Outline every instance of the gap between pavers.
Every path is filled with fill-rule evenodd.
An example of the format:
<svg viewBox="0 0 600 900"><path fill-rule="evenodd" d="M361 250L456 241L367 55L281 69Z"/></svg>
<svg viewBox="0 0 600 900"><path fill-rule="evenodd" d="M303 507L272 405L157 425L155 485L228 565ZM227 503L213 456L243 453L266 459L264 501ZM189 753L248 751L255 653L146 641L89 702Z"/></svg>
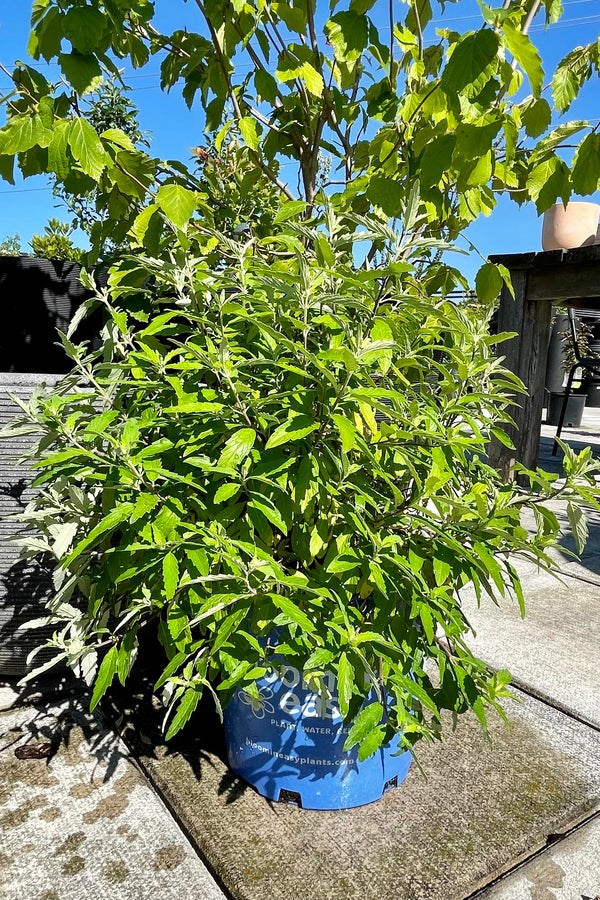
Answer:
<svg viewBox="0 0 600 900"><path fill-rule="evenodd" d="M30 696L23 705L14 705L21 695L6 685L0 692L0 834L0 900L189 900L225 900L225 897L164 804L132 760L123 742L104 723L100 716L87 713L88 696L76 690L56 691L53 696L44 695ZM19 758L14 752L50 743L51 758Z"/></svg>
<svg viewBox="0 0 600 900"><path fill-rule="evenodd" d="M591 821L578 828L562 840L552 844L534 859L527 862L495 884L476 894L471 900L558 900L595 900L600 894L600 813Z"/></svg>
<svg viewBox="0 0 600 900"><path fill-rule="evenodd" d="M562 832L600 808L600 733L517 691L521 703L510 702L511 731L498 720L491 723L493 746L489 745L474 718L464 717L445 745L419 746L419 759L428 776L426 781L414 765L406 782L370 806L339 812L316 812L267 801L227 770L221 734L209 705L201 707L187 734L166 746L159 736L160 712L142 700L130 707L131 697L114 695L114 702L127 723L124 734L151 779L233 897L242 900L462 900L544 847L549 834Z"/></svg>

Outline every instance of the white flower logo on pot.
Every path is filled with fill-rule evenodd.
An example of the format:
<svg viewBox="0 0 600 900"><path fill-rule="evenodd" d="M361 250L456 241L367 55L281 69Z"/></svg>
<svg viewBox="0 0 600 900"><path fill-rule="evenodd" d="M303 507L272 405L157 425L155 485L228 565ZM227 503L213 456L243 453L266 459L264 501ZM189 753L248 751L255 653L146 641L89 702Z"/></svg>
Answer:
<svg viewBox="0 0 600 900"><path fill-rule="evenodd" d="M255 717L260 719L264 718L266 711L270 714L274 714L274 707L270 700L273 696L272 688L258 687L259 696L257 697L246 691L240 691L240 698L241 702L250 707Z"/></svg>

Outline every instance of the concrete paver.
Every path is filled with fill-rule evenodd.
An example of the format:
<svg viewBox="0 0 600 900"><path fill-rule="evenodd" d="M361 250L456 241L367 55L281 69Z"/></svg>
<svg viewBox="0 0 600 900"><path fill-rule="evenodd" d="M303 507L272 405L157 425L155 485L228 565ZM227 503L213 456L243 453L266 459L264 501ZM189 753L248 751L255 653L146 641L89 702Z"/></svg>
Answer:
<svg viewBox="0 0 600 900"><path fill-rule="evenodd" d="M224 895L156 793L130 759L123 742L95 716L90 716L80 696L72 695L48 705L43 699L32 705L19 706L0 712L0 900L188 900L224 900ZM34 748L43 750L49 742L51 758L18 758Z"/></svg>
<svg viewBox="0 0 600 900"><path fill-rule="evenodd" d="M496 669L507 668L518 682L539 696L556 703L600 728L600 585L586 583L578 578L567 576L560 581L547 574L528 575L525 588L526 616L521 619L517 602L508 599L498 606L485 598L478 609L473 591L463 592L464 610L477 635L468 642L475 653Z"/></svg>
<svg viewBox="0 0 600 900"><path fill-rule="evenodd" d="M584 825L558 843L552 845L535 859L521 867L477 896L477 900L595 900L600 894L600 818L596 818L591 822Z"/></svg>
<svg viewBox="0 0 600 900"><path fill-rule="evenodd" d="M520 703L509 703L510 731L497 718L490 723L493 742L490 746L474 718L462 717L456 732L449 734L447 743L418 747L418 756L427 779L413 766L406 782L370 806L338 812L316 812L266 801L228 770L209 707L200 711L191 732L166 747L157 733L158 717L147 705L125 710L130 729L124 734L157 787L221 878L232 897L258 900L461 900L545 845L549 834L560 832L600 808L600 733L528 696L519 694Z"/></svg>

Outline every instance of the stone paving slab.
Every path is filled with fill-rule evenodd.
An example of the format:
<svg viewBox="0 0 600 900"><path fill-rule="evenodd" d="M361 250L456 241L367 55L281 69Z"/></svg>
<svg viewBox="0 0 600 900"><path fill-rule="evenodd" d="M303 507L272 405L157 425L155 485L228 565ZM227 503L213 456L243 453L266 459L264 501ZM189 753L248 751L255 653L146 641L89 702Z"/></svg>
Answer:
<svg viewBox="0 0 600 900"><path fill-rule="evenodd" d="M491 723L493 746L488 743L474 718L464 718L445 745L420 746L418 756L427 776L425 780L414 764L406 782L370 806L339 812L316 812L267 801L229 771L224 760L224 748L210 706L199 708L187 734L165 746L158 733L158 712L143 702L130 708L117 696L114 701L129 723L124 734L151 779L235 900L444 900L462 900L546 845L547 835L563 831L600 808L600 733L521 693L520 703L510 702L511 731L498 719Z"/></svg>
<svg viewBox="0 0 600 900"><path fill-rule="evenodd" d="M476 900L545 900L596 900L600 894L600 816L582 826L560 842L552 845L534 860L529 862L478 895Z"/></svg>
<svg viewBox="0 0 600 900"><path fill-rule="evenodd" d="M83 699L75 694L49 704L42 697L33 703L0 711L0 900L206 900L224 900L223 894L158 796L132 761L123 743L98 718L87 714ZM50 742L51 758L19 758L15 754L41 745ZM10 695L10 688L3 691L4 706Z"/></svg>
<svg viewBox="0 0 600 900"><path fill-rule="evenodd" d="M526 616L521 619L517 603L508 598L498 606L485 598L478 609L473 592L461 592L464 601L463 609L477 635L468 642L475 653L496 669L507 668L518 682L537 696L556 703L600 728L600 585L590 584L574 577L564 576L560 582L548 574L528 575L524 585Z"/></svg>

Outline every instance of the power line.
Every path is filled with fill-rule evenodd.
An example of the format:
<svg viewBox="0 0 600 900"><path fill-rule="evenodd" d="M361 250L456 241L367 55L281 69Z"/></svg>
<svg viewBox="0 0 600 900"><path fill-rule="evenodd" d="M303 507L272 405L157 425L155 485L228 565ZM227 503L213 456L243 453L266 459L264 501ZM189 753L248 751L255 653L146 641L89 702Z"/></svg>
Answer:
<svg viewBox="0 0 600 900"><path fill-rule="evenodd" d="M33 192L53 190L52 186L46 186L48 187L34 188L23 188L21 189L15 188L7 190L0 190L0 194L13 194L18 193Z"/></svg>

